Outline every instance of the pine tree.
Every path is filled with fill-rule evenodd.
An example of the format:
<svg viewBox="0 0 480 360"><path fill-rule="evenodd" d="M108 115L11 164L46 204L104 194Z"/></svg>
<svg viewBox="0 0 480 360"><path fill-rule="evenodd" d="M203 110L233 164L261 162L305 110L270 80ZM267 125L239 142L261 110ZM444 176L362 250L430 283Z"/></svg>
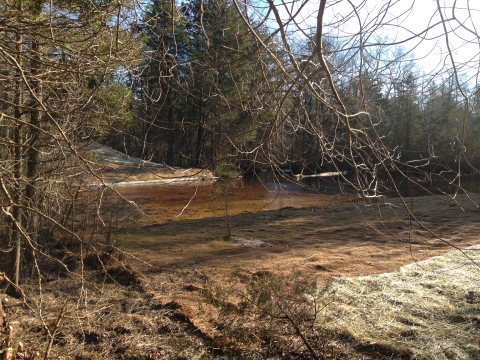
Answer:
<svg viewBox="0 0 480 360"><path fill-rule="evenodd" d="M257 133L252 123L254 118L250 110L253 106L252 93L262 86L261 82L255 82L257 49L256 45L232 4L225 0L202 1L195 0L183 3L174 9L164 2L153 2L145 23L153 25L146 28L147 45L151 55L146 60L146 69L139 84L139 93L143 94L145 111L139 112L145 127L144 137L148 148L156 148L153 158L174 165L186 165L197 166L215 162L219 158L227 157L233 154L229 141L238 144L255 139Z"/></svg>
<svg viewBox="0 0 480 360"><path fill-rule="evenodd" d="M9 264L15 267L14 277L17 284L20 278L20 266L22 261L33 262L34 258L45 251L52 229L62 225L65 200L60 187L72 181L68 169L75 163L80 166L79 173L91 173L92 169L80 155L76 145L78 141L97 140L103 136L110 125L125 121L127 102L112 107L112 101L108 101L108 92L129 93L122 86L114 85L120 69L128 69L138 54L139 46L137 37L127 30L129 3L102 1L49 1L29 0L25 1L7 0L2 3L2 12L0 16L0 57L2 64L0 107L4 128L0 135L1 153L0 165L1 199L3 214L9 222L9 233L6 248L15 243L14 260ZM124 100L132 99L127 95Z"/></svg>

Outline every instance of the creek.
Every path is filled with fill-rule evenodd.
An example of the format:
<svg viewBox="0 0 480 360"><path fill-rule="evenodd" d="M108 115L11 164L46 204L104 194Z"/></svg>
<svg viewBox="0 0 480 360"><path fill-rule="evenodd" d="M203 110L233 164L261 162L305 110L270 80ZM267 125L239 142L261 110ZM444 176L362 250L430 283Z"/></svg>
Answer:
<svg viewBox="0 0 480 360"><path fill-rule="evenodd" d="M189 219L230 216L246 212L256 212L266 210L276 210L280 212L287 207L309 207L324 206L336 201L341 201L347 198L349 192L337 177L319 178L306 178L296 182L289 181L278 174L266 173L260 175L258 179L240 179L228 182L180 182L172 184L152 184L119 186L115 189L129 200L134 201L147 217L141 222L148 223L159 223ZM445 181L422 185L435 194L450 193L455 192L455 187ZM429 195L428 191L414 187L408 187L406 183L399 181L398 185L402 196L422 196ZM480 192L480 175L465 177L463 185L469 192ZM399 196L392 192L389 196Z"/></svg>

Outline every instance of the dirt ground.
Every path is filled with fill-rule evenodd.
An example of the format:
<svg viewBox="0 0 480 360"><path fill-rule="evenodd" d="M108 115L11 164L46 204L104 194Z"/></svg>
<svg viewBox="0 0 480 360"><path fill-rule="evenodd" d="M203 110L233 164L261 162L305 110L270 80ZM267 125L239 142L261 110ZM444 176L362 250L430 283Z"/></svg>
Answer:
<svg viewBox="0 0 480 360"><path fill-rule="evenodd" d="M117 234L117 247L125 252L118 261L108 254L91 254L84 257L83 266L69 276L45 276L40 299L36 280L24 287L30 309L13 300L4 304L10 322L15 328L15 342L21 340L28 350L38 350L42 355L50 338L46 329L54 332L58 318L62 320L53 340L50 358L71 359L301 359L313 358L284 318L266 318L255 306L243 308L240 301L248 286L258 280L265 284L278 275L287 292L276 294L283 302L298 309L305 304L305 291L324 284L331 279L389 272L407 264L480 242L478 196L461 195L453 202L439 197L421 197L407 200L417 219L410 220L399 199L372 203L335 198L323 198L326 205L315 206L319 199L283 203L286 207L258 210L257 205L251 206L252 212L231 208L230 217L220 216L221 201L197 219L199 213L193 204L192 212L169 220L147 219L148 223L130 231ZM410 359L407 355L398 353L308 326L302 323L302 333L313 347L320 359ZM300 290L300 296L291 300L291 291L294 287ZM227 220L232 233L228 237Z"/></svg>
<svg viewBox="0 0 480 360"><path fill-rule="evenodd" d="M475 206L480 197L460 195L456 199L457 203L447 201L446 197L420 197L406 200L409 207L413 206L414 218L410 219L399 199L392 199L387 202L368 203L346 201L318 207L295 208L291 207L252 213L246 212L229 217L231 235L229 239L226 217L211 217L200 219L185 219L146 226L131 234L118 234L118 246L140 258L152 266L137 264L143 271L152 272L156 269L177 268L187 266L209 274L221 273L236 268L244 268L254 271L266 270L279 272L294 269L314 270L320 280L343 276L366 275L393 271L404 264L425 259L445 252L479 243L480 239L480 210Z"/></svg>
<svg viewBox="0 0 480 360"><path fill-rule="evenodd" d="M216 283L219 288L227 289L235 278L234 274L290 274L294 271L300 274L313 276L320 285L338 277L348 277L393 272L403 265L446 253L456 248L464 248L480 242L480 211L477 205L480 198L475 195L458 195L453 202L446 197L429 196L406 199L406 205L413 210L413 217L409 216L400 199L393 199L371 203L331 198L328 206L314 206L297 203L296 206L256 212L243 212L229 217L221 216L196 219L184 219L146 226L130 234L119 234L117 246L136 257L129 260L146 275L146 288L156 303L163 305L174 304L176 310L208 338L217 339L224 336L218 328L219 310L211 306L202 305L202 294L205 289L205 281ZM231 232L228 237L227 221Z"/></svg>

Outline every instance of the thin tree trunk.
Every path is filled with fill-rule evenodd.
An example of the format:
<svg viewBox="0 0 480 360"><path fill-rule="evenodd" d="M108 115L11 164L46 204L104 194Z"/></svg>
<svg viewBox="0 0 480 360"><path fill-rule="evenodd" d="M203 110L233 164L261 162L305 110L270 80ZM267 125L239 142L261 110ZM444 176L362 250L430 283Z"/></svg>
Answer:
<svg viewBox="0 0 480 360"><path fill-rule="evenodd" d="M197 139L196 150L194 156L194 160L192 166L199 166L200 162L203 140L204 132L204 128L201 114L200 116L200 120L198 126L197 135ZM199 110L202 111L202 110L203 109Z"/></svg>
<svg viewBox="0 0 480 360"><path fill-rule="evenodd" d="M198 117L198 123L197 136L196 149L194 154L194 158L192 164L192 166L199 166L202 148L204 132L204 114L203 85L203 76L202 78L201 90L200 99L200 103Z"/></svg>
<svg viewBox="0 0 480 360"><path fill-rule="evenodd" d="M174 154L175 134L175 123L173 113L173 106L170 97L170 91L167 95L168 116L167 114L168 122L169 133L168 140L168 146L166 160L167 165L173 166L174 164L174 158L175 152Z"/></svg>
<svg viewBox="0 0 480 360"><path fill-rule="evenodd" d="M27 166L27 182L25 194L26 202L30 207L35 207L36 185L35 183L37 175L39 158L38 142L40 121L41 121L41 114L38 101L41 101L42 88L40 79L38 78L40 71L40 47L38 39L33 39L31 47L32 53L32 59L30 67L32 78L32 89L35 94L37 99L32 96L30 100L30 119L29 136L26 166ZM31 214L31 218L29 224L29 233L33 233L37 231L38 227L38 216L35 214ZM37 8L36 12L40 10Z"/></svg>
<svg viewBox="0 0 480 360"><path fill-rule="evenodd" d="M14 269L14 282L18 288L20 275L20 268L22 241L22 236L20 230L22 223L23 213L20 204L22 200L22 194L23 190L22 181L23 170L22 149L21 145L23 140L22 131L22 124L21 119L22 115L23 93L22 89L21 70L17 68L16 72L15 97L15 102L14 117L17 121L14 137L14 159L15 163L14 168L14 183L15 188L13 198L14 206L13 211L13 215L15 223L13 229L13 237L15 244L15 250L12 257ZM21 58L22 50L22 38L21 34L17 33L16 38L16 44L18 57L17 62L21 65L22 63Z"/></svg>

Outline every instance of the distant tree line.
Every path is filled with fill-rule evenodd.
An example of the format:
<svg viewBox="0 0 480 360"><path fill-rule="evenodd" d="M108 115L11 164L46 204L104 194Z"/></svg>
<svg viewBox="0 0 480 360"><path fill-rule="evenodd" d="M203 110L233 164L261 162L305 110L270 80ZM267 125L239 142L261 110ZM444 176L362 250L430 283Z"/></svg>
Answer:
<svg viewBox="0 0 480 360"><path fill-rule="evenodd" d="M113 128L108 137L99 140L132 155L173 166L190 166L213 167L224 164L245 168L253 165L267 167L272 164L299 169L331 166L349 170L354 165L344 158L345 130L335 110L327 106L325 102L335 103L335 99L329 91L324 72L313 62L315 29L311 29L310 38L296 40L290 48L286 48L279 30L272 31L266 23L253 23L255 34L244 20L250 16L246 7L244 13L230 0L193 0L181 3L154 1L149 4L141 22L135 25L145 44L142 63L129 77L134 100L130 109L134 119L127 131L119 132ZM359 115L352 118L352 124L359 129L356 133L360 156L375 157L372 149L381 149L385 156L406 170L415 168L445 170L456 167L460 157L465 156L469 165L478 166L480 159L479 136L478 89L465 83L470 99L463 138L460 119L464 116L463 99L452 71L445 72L432 79L424 75L401 46L382 46L361 53L359 44L350 51L341 51L341 39L329 38L324 41L325 51L330 62L330 70L340 97L349 113ZM464 171L475 171L467 166Z"/></svg>

